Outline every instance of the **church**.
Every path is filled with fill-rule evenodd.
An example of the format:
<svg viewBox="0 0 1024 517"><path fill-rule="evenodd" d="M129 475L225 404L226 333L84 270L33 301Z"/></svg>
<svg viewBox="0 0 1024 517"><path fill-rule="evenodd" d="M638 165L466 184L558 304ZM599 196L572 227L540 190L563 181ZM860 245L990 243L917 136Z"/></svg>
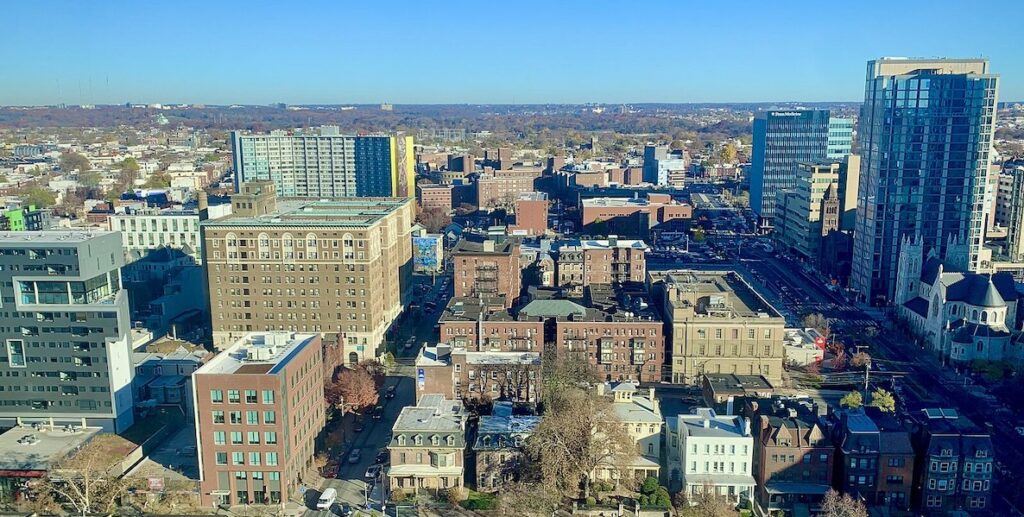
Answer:
<svg viewBox="0 0 1024 517"><path fill-rule="evenodd" d="M968 247L966 242L954 237L949 240L945 260L940 260L934 248L924 253L922 239L903 239L898 263L896 300L896 313L925 344L925 348L939 357L943 362L957 367L966 366L976 360L1020 362L1024 357L1024 335L1021 331L1018 300L1023 296L1010 273L1006 272L987 274L970 272L968 267Z"/></svg>

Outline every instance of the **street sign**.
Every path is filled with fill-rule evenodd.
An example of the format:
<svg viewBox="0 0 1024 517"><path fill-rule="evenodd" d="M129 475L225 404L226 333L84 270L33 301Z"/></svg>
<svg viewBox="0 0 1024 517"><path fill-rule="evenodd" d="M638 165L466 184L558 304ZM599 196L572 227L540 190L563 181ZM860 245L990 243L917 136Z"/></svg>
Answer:
<svg viewBox="0 0 1024 517"><path fill-rule="evenodd" d="M165 482L164 478L160 477L152 477L148 479L148 487L150 491L163 491L165 487Z"/></svg>

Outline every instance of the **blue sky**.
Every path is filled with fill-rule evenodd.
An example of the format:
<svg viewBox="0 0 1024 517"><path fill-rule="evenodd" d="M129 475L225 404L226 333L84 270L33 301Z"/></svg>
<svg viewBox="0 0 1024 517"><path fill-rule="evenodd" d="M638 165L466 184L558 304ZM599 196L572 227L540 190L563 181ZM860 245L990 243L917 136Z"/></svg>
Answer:
<svg viewBox="0 0 1024 517"><path fill-rule="evenodd" d="M1019 2L924 0L875 1L610 1L323 1L46 1L10 0L0 10L5 21L0 37L0 104L164 102L211 103L489 103L837 101L862 101L866 60L881 56L987 57L1002 80L1000 100L1024 100L1024 54L1017 29L1000 16L1019 16Z"/></svg>

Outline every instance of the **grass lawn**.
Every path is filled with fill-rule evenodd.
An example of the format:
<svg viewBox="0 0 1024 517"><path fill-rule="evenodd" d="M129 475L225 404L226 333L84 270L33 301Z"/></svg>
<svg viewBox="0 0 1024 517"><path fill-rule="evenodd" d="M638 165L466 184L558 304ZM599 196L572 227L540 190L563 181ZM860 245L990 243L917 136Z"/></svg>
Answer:
<svg viewBox="0 0 1024 517"><path fill-rule="evenodd" d="M497 505L497 495L490 493L484 493L467 489L468 495L467 499L461 502L460 505L465 508L471 510L485 510L494 509Z"/></svg>

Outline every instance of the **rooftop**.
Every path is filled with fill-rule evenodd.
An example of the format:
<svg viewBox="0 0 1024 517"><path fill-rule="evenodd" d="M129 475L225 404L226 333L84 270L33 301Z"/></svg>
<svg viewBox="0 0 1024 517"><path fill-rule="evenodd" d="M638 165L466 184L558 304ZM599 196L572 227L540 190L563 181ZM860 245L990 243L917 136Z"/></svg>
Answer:
<svg viewBox="0 0 1024 517"><path fill-rule="evenodd" d="M746 375L726 374L706 373L704 375L705 381L710 387L712 391L719 395L723 394L736 393L740 394L755 391L770 391L774 388L767 379L760 375Z"/></svg>
<svg viewBox="0 0 1024 517"><path fill-rule="evenodd" d="M718 416L714 410L709 408L696 408L692 415L678 415L679 429L680 435L711 438L730 438L751 437L749 430L746 426L745 420L737 416Z"/></svg>
<svg viewBox="0 0 1024 517"><path fill-rule="evenodd" d="M112 234L112 231L83 229L63 231L58 230L44 231L4 231L0 232L0 244L6 245L13 244L15 245L20 244L45 245L50 244L65 245L69 243L81 243L102 236Z"/></svg>
<svg viewBox="0 0 1024 517"><path fill-rule="evenodd" d="M423 396L417 405L403 408L393 428L394 432L421 431L458 432L465 430L466 414L462 402L445 399L442 395L430 394Z"/></svg>
<svg viewBox="0 0 1024 517"><path fill-rule="evenodd" d="M247 334L230 347L213 358L205 365L195 372L195 375L210 374L267 374L271 375L279 373L284 366L316 338L316 334L300 334L284 331L254 332Z"/></svg>
<svg viewBox="0 0 1024 517"><path fill-rule="evenodd" d="M63 427L51 428L47 426L39 426L14 427L0 435L0 470L31 471L46 471L53 462L59 460L87 442L100 432L101 428L76 428L72 432Z"/></svg>
<svg viewBox="0 0 1024 517"><path fill-rule="evenodd" d="M202 223L208 226L247 226L252 225L290 227L296 226L351 227L355 228L371 226L379 222L385 217L411 203L411 199L385 198L346 198L313 200L301 198L278 198L276 210L270 214L258 216L245 216L233 215L215 220L209 220Z"/></svg>
<svg viewBox="0 0 1024 517"><path fill-rule="evenodd" d="M669 296L669 304L686 306L691 303L683 295L689 293L699 300L695 310L697 317L762 318L782 318L781 314L759 294L735 271L666 270L648 272L651 283L663 282L673 287L677 294L674 298Z"/></svg>

